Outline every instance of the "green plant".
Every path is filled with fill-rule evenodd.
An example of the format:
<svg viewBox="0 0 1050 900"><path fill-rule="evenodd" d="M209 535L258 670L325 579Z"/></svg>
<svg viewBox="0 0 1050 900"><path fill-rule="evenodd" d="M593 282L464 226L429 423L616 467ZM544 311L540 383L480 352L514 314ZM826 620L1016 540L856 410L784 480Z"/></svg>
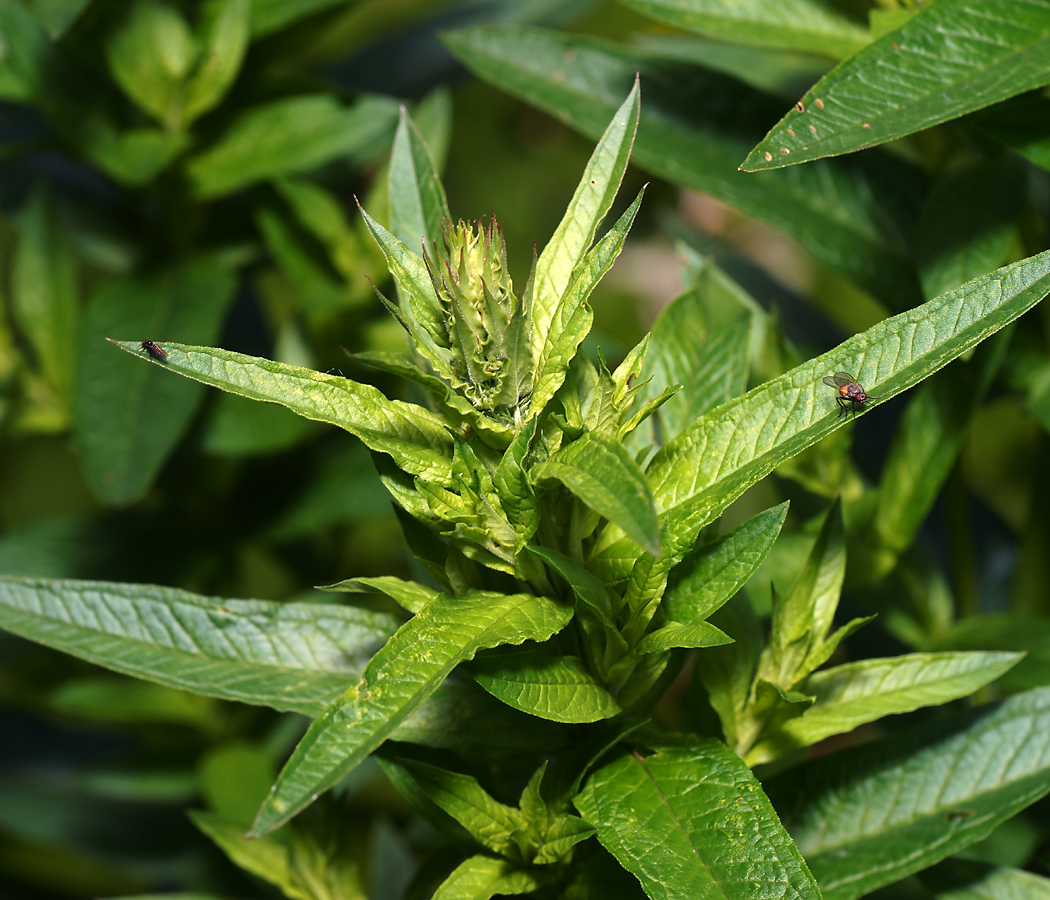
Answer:
<svg viewBox="0 0 1050 900"><path fill-rule="evenodd" d="M728 602L766 559L784 523L787 505L770 508L722 535L714 524L727 507L772 470L846 427L821 376L848 368L885 404L1012 322L1050 291L1050 253L1020 260L890 318L738 397L740 378L704 377L770 354L765 318L716 270L700 268L696 284L614 370L580 350L593 318L587 298L618 255L641 202L640 194L602 238L594 242L628 163L641 108L637 84L604 131L559 228L520 293L513 288L498 225L452 225L432 159L407 114L402 114L390 166L390 229L363 215L398 285L398 301L382 300L411 337L411 355L364 353L357 360L416 382L427 405L389 399L368 384L236 353L161 341L162 360L134 340L117 343L146 362L246 397L277 403L355 434L371 451L381 478L396 502L407 540L432 584L385 577L349 579L330 590L385 594L411 615L407 620L349 605L280 604L207 598L162 588L24 579L0 580L0 622L15 632L122 671L183 689L315 716L255 818L247 846L234 839L237 825L206 815L197 821L236 861L297 897L358 890L353 866L342 866L313 821L276 831L373 754L416 809L471 850L453 870L430 872L438 898L558 891L637 893L622 868L652 897L757 896L786 889L794 896L852 898L931 865L979 838L1050 790L1050 760L1043 751L1019 755L1010 767L982 776L1000 753L1023 744L1050 714L1050 693L1037 690L911 733L758 780L746 764L792 765L805 747L880 718L967 697L1017 664L1020 653L945 650L822 667L864 619L831 631L847 567L841 508L832 504L793 584L774 604L767 634L744 601ZM724 738L671 732L646 720L684 662L684 649L696 649L697 671ZM915 772L937 789L886 811L879 828L858 834L847 826L887 784L898 791ZM717 320L725 337L692 353L690 330ZM825 827L833 814L848 823L829 837ZM427 250L419 257L406 243L422 236ZM310 886L309 873L327 876L329 887Z"/></svg>

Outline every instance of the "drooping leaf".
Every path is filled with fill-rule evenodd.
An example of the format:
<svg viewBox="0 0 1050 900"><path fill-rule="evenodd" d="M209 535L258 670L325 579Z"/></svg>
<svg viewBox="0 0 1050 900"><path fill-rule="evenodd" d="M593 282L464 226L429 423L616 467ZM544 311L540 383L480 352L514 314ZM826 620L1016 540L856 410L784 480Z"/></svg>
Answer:
<svg viewBox="0 0 1050 900"><path fill-rule="evenodd" d="M236 288L233 273L216 257L201 257L146 276L110 279L91 297L82 325L77 357L74 402L75 429L86 472L93 490L105 502L116 504L131 503L145 493L184 432L203 395L200 387L123 357L103 340L116 330L138 335L128 346L143 354L140 341L174 338L203 343L215 341Z"/></svg>
<svg viewBox="0 0 1050 900"><path fill-rule="evenodd" d="M789 50L824 54L837 58L849 56L867 44L870 38L866 30L827 5L811 0L789 0L782 2L767 0L750 0L728 3L723 0L619 0L624 4L642 13L672 24L724 41L731 41L749 45L774 47Z"/></svg>
<svg viewBox="0 0 1050 900"><path fill-rule="evenodd" d="M282 404L303 417L336 425L355 435L372 450L389 454L404 471L441 483L450 477L452 438L439 418L422 407L386 398L374 387L342 377L219 349L157 342L167 355L163 362L154 360L155 364L187 377L248 398ZM134 356L149 357L136 341L113 341Z"/></svg>
<svg viewBox="0 0 1050 900"><path fill-rule="evenodd" d="M460 597L436 597L398 631L371 660L359 682L331 706L313 724L285 766L253 824L252 833L261 835L284 823L359 764L439 687L457 665L472 658L480 649L530 640L544 641L567 625L573 610L549 599L526 594L506 595L471 590Z"/></svg>
<svg viewBox="0 0 1050 900"><path fill-rule="evenodd" d="M537 480L557 480L590 507L617 525L651 555L660 555L660 525L645 476L621 443L589 432L556 452L535 476Z"/></svg>
<svg viewBox="0 0 1050 900"><path fill-rule="evenodd" d="M423 794L454 819L479 843L491 851L506 856L515 852L514 833L526 829L526 818L519 810L496 801L474 777L410 759L399 759L398 764L409 774Z"/></svg>
<svg viewBox="0 0 1050 900"><path fill-rule="evenodd" d="M0 581L0 625L11 632L121 672L172 687L226 699L317 715L360 674L371 656L398 628L396 617L343 606L320 604L292 604L205 597L176 589L149 585L4 577Z"/></svg>
<svg viewBox="0 0 1050 900"><path fill-rule="evenodd" d="M497 895L515 895L529 893L539 888L542 884L531 870L523 869L504 859L478 855L467 859L456 868L437 889L432 896L432 900L486 900Z"/></svg>
<svg viewBox="0 0 1050 900"><path fill-rule="evenodd" d="M556 656L542 650L530 650L475 660L470 667L470 673L483 688L511 707L538 717L564 723L584 723L609 718L621 712L621 707L597 678L589 672L577 656Z"/></svg>
<svg viewBox="0 0 1050 900"><path fill-rule="evenodd" d="M440 593L436 590L421 584L404 580L393 576L379 576L375 577L363 577L348 579L334 584L321 587L321 590L336 592L378 592L390 597L411 613L416 614Z"/></svg>
<svg viewBox="0 0 1050 900"><path fill-rule="evenodd" d="M637 877L651 900L683 900L716 895L733 900L757 897L787 896L815 900L821 896L802 856L789 837L757 781L741 760L718 741L708 740L686 746L660 749L651 756L624 755L594 773L574 802L586 821L595 827L601 844L629 871Z"/></svg>
<svg viewBox="0 0 1050 900"><path fill-rule="evenodd" d="M336 847L328 834L320 838L304 828L252 841L243 840L243 825L210 812L192 811L190 815L195 825L210 838L240 867L279 888L282 893L293 900L367 900L358 861L346 846Z"/></svg>
<svg viewBox="0 0 1050 900"><path fill-rule="evenodd" d="M1050 82L1050 71L1044 62L1050 37L1050 11L1041 2L1006 6L996 0L940 0L923 6L902 25L873 42L822 78L749 154L742 168L747 172L785 166L873 146L949 120Z"/></svg>
<svg viewBox="0 0 1050 900"><path fill-rule="evenodd" d="M588 38L515 27L458 30L444 37L451 48L479 77L546 110L591 137L598 138L639 72L646 93L631 161L678 184L700 190L790 235L819 261L898 308L920 299L908 240L915 219L914 199L922 195L923 176L910 166L890 159L853 157L814 167L796 167L775 177L738 172L740 160L761 136L754 123L776 119L783 106L732 79L655 55Z"/></svg>
<svg viewBox="0 0 1050 900"><path fill-rule="evenodd" d="M1050 689L1041 688L948 718L933 721L908 733L821 758L767 782L767 789L816 877L826 900L852 900L925 868L985 837L1000 824L1050 791Z"/></svg>
<svg viewBox="0 0 1050 900"><path fill-rule="evenodd" d="M210 199L227 194L260 180L307 171L339 158L362 162L377 154L394 133L398 108L395 102L386 98L366 96L347 107L340 105L330 94L317 94L276 100L243 112L216 143L188 161L187 171L194 188L202 198Z"/></svg>

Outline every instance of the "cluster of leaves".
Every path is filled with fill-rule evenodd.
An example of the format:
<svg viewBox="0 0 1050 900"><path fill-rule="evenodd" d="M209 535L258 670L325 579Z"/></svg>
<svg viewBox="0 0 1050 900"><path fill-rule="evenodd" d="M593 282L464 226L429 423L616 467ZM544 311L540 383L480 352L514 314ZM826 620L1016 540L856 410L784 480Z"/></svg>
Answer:
<svg viewBox="0 0 1050 900"><path fill-rule="evenodd" d="M0 579L0 623L14 633L167 687L313 717L242 841L245 816L198 814L195 822L243 867L299 899L366 893L346 818L325 820L325 800L305 809L374 755L399 793L459 851L419 875L412 891L447 898L516 894L667 897L783 895L851 900L921 872L904 890L953 897L1046 892L1047 879L1015 867L1028 859L988 850L989 867L955 857L1006 823L1038 843L1039 825L1016 817L1050 791L1050 673L1039 650L1046 622L1016 616L977 618L976 589L955 571L957 596L915 540L958 457L994 385L1021 390L1042 424L1049 360L1043 336L1006 328L1050 291L1050 251L1025 216L1039 212L1044 137L1014 124L1045 101L1036 94L951 124L952 120L1050 81L1038 54L1050 17L1037 3L1010 10L986 0L939 0L920 9L873 10L870 28L811 0L788 3L628 2L624 4L699 35L649 35L644 49L516 27L460 31L447 40L475 72L601 138L558 229L516 292L497 223L453 224L432 153L412 120L402 112L389 167L389 197L362 218L391 270L398 297L380 299L409 335L409 352L361 351L356 361L415 383L420 403L394 400L364 382L224 350L163 340L160 360L134 340L118 342L155 378L176 381L160 368L348 430L369 449L421 570L418 579L355 577L330 590L385 595L410 617L348 605L241 601L124 584L20 578ZM829 351L804 361L771 316L717 266L687 251L686 289L616 367L582 349L594 318L589 298L624 246L641 194L596 242L632 153L645 168L713 195L794 237L816 260L870 295L839 314L874 324ZM917 392L904 412L877 486L871 488L847 452L854 421L841 417L821 377L847 369L884 403L964 357ZM910 653L887 657L855 643L870 615L833 627L845 584ZM658 726L660 696L684 670L685 650L695 650L694 709L683 734ZM203 96L194 62L179 67L158 122L176 132ZM754 513L745 493L772 472L804 522L783 536L787 503ZM909 732L870 726L886 716L959 701L980 691L997 702L930 715ZM914 143L829 163L807 161L899 138L939 122L945 145ZM832 59L843 59L792 107L755 89L777 92ZM866 725L873 740L820 757L810 748ZM1024 598L1047 586L1041 570L1027 576ZM994 25L996 41L959 42ZM764 140L756 133L790 108ZM1042 613L1043 599L1014 607ZM647 89L643 113L635 72Z"/></svg>

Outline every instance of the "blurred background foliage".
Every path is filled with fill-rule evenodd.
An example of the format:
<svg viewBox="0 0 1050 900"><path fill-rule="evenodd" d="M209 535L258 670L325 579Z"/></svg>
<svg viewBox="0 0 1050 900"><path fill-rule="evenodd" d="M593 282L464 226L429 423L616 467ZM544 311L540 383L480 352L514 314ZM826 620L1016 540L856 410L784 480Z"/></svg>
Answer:
<svg viewBox="0 0 1050 900"><path fill-rule="evenodd" d="M507 238L513 278L525 283L533 244L550 237L600 129L641 71L643 116L624 198L654 181L621 260L594 296L595 331L584 346L614 359L652 326L674 334L675 320L657 315L673 296L702 310L709 327L694 336L696 358L725 361L715 373L685 361L666 380L711 383L707 402L667 413L690 418L886 317L1007 262L1046 249L1050 191L1047 99L1039 91L853 156L749 176L736 170L750 149L816 79L875 35L907 21L915 4L845 0L820 5L827 16L796 30L668 15L673 3L530 0L0 0L0 573L162 583L231 598L318 599L311 586L365 574L415 574L396 520L366 451L349 436L143 366L105 343L107 337L208 344L371 380L341 350L401 349L402 333L373 297L387 273L355 210L355 196L382 220L386 201L385 164L401 104L405 102L443 168L452 214L473 219L496 211ZM38 646L0 634L0 897L76 898L181 891L203 896L422 897L454 862L431 856L438 837L416 821L376 766L366 765L285 835L248 849L184 815L190 805L247 823L305 721L121 678ZM769 584L791 584L831 498L842 495L851 551L842 615L881 614L845 648L854 659L918 649L1026 649L1030 656L1007 675L1003 691L1050 683L1050 314L1045 305L899 402L874 412L786 465L727 511L723 530L785 498L793 501L788 526L747 592L757 611L769 611ZM1044 800L970 851L974 859L1048 872L1050 809ZM684 676L658 710L666 726L705 729L709 712ZM262 874L274 888L232 866L202 830L249 871ZM408 397L408 386L379 379L386 393Z"/></svg>

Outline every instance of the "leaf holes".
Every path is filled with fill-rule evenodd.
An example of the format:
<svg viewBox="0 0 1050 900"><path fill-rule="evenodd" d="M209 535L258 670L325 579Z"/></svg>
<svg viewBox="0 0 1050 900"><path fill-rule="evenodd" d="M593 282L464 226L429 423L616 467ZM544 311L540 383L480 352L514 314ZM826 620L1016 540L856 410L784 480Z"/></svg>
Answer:
<svg viewBox="0 0 1050 900"><path fill-rule="evenodd" d="M772 154L767 151L764 153L764 157L767 162L771 161L773 158Z"/></svg>

